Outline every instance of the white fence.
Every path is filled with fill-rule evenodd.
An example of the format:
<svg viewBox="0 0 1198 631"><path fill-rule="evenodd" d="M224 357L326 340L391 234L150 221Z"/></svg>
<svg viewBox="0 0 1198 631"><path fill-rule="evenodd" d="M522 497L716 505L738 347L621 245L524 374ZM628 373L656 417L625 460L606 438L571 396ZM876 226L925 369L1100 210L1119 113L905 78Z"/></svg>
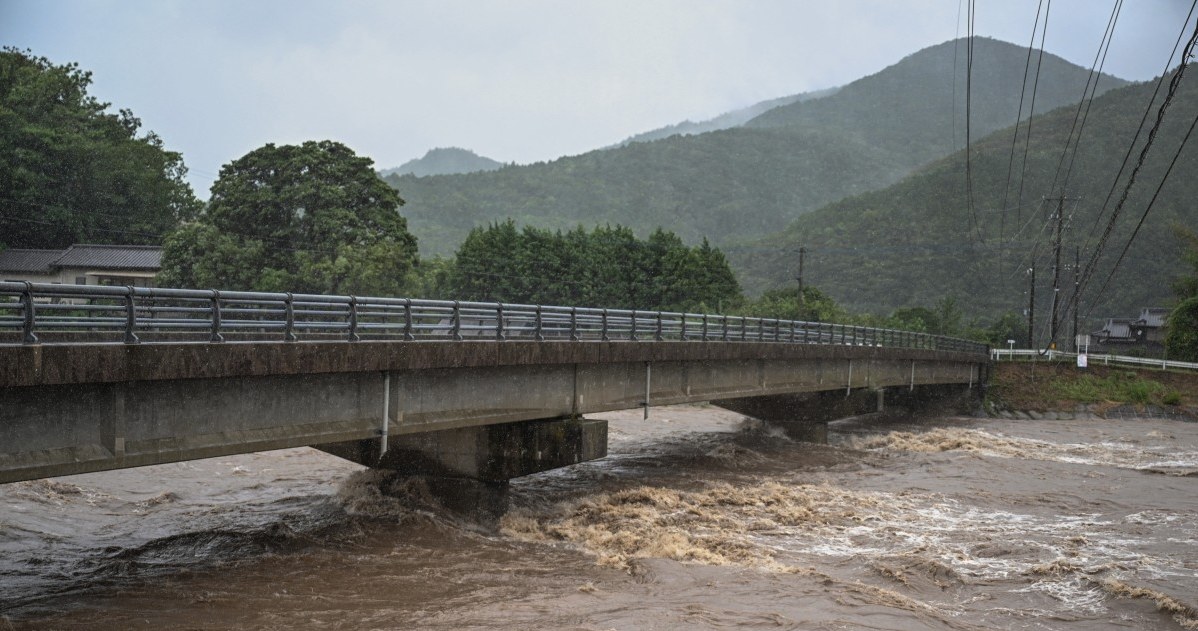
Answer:
<svg viewBox="0 0 1198 631"><path fill-rule="evenodd" d="M1091 353L1087 355L1089 365L1109 365L1153 368L1163 370L1183 370L1198 371L1198 363L1166 360L1162 359ZM997 361L1033 361L1037 360L1054 361L1076 361L1077 353L1059 351L1055 350L1040 351L1032 349L1000 349L996 348L991 350L992 360Z"/></svg>

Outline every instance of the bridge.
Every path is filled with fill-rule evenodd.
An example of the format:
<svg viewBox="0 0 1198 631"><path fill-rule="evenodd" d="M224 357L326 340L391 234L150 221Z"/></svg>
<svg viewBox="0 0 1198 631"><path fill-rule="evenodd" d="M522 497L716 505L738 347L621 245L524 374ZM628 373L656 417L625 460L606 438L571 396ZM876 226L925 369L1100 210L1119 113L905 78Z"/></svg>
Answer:
<svg viewBox="0 0 1198 631"><path fill-rule="evenodd" d="M829 420L895 405L912 408L936 400L976 396L990 366L987 346L969 341L911 332L827 323L687 313L344 296L0 282L0 483L310 445L365 465L491 483L606 456L607 423L583 415L614 410L673 404L705 401L780 425L796 436L817 436Z"/></svg>

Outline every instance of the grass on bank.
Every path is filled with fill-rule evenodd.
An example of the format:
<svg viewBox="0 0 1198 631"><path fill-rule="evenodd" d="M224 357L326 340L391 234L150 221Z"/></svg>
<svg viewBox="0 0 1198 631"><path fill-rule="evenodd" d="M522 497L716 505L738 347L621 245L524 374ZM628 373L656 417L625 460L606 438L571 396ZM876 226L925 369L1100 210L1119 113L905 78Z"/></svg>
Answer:
<svg viewBox="0 0 1198 631"><path fill-rule="evenodd" d="M1198 374L1151 370L1132 370L1099 366L1079 369L1069 363L1047 362L1004 362L995 365L990 384L989 398L1000 407L1017 410L1060 411L1074 410L1080 403L1099 407L1125 405L1167 407L1198 411Z"/></svg>

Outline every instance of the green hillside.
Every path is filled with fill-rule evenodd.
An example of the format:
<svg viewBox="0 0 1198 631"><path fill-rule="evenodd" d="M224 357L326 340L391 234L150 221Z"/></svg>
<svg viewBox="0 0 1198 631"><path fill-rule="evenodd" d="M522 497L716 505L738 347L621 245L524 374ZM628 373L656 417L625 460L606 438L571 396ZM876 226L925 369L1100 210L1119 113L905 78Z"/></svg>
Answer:
<svg viewBox="0 0 1198 631"><path fill-rule="evenodd" d="M430 149L422 158L410 160L397 167L382 170L378 173L383 177L393 174L418 176L460 174L495 170L501 167L502 163L476 154L466 149L450 147Z"/></svg>
<svg viewBox="0 0 1198 631"><path fill-rule="evenodd" d="M1014 181L1007 195L1007 211L1002 211L1014 127L977 141L972 156L977 228L966 201L964 152L956 153L887 188L842 200L799 218L781 232L750 244L725 248L749 292L793 283L799 245L807 247L805 278L852 308L882 313L901 307L929 305L946 296L956 296L971 314L1021 313L1028 300L1028 268L1036 262L1038 311L1048 314L1051 292L1051 214L1058 202L1041 199L1061 195L1060 184L1051 189L1058 163L1077 108L1064 107L1034 119L1022 204L1017 197L1026 124L1020 126ZM1101 296L1096 295L1198 111L1198 81L1187 75L1164 124L1082 302L1082 311L1101 317L1136 315L1140 307L1166 304L1171 298L1169 282L1180 270L1179 245L1171 225L1198 226L1198 149L1188 145L1109 289ZM1094 99L1066 196L1082 198L1065 204L1063 285L1071 291L1075 245L1080 248L1085 265L1122 190L1121 184L1101 221L1099 214L1155 86L1155 82L1125 87ZM1132 166L1140 150L1139 144L1132 155Z"/></svg>
<svg viewBox="0 0 1198 631"><path fill-rule="evenodd" d="M881 72L848 85L831 96L777 108L751 121L749 126L624 146L527 166L508 166L493 172L420 178L390 175L387 179L409 202L404 210L425 254L449 254L473 227L510 218L524 224L555 229L620 222L644 235L661 225L693 244L706 237L716 244L760 236L781 228L804 213L849 196L888 186L927 162L952 151L952 72L954 51L960 57L958 98L964 95L964 45L949 43L922 50ZM1003 127L1015 121L1027 50L994 40L978 40L974 94L988 105L978 108L972 124L978 134ZM1079 97L1089 71L1046 55L1037 109L1061 105ZM1122 83L1115 78L1104 78L1102 88Z"/></svg>
<svg viewBox="0 0 1198 631"><path fill-rule="evenodd" d="M944 43L915 53L880 72L847 85L834 97L782 106L749 121L748 128L794 131L818 130L865 142L902 155L908 165L917 166L947 155L965 145L966 73L965 40ZM975 38L970 125L974 139L1014 124L1020 105L1020 89L1027 64L1027 49L993 39ZM1038 85L1035 79L1038 52L1033 55L1026 82L1027 97L1023 105L1024 119L1032 106L1030 95L1036 85L1035 114L1078 101L1089 72L1057 56L1046 53L1041 63ZM1125 85L1125 81L1105 75L1099 80L1098 93Z"/></svg>

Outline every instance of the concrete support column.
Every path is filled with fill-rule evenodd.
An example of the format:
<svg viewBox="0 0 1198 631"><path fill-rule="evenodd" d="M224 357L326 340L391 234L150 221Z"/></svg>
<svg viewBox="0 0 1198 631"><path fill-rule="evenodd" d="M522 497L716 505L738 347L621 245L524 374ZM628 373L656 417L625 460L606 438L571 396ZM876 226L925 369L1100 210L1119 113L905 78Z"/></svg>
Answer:
<svg viewBox="0 0 1198 631"><path fill-rule="evenodd" d="M403 474L425 476L430 491L437 496L446 508L486 519L501 515L507 508L507 483L509 479L602 458L607 455L607 421L569 418L518 422L394 436L385 444L386 437L314 446L323 451L371 467L395 470Z"/></svg>
<svg viewBox="0 0 1198 631"><path fill-rule="evenodd" d="M527 421L391 436L386 453L382 453L382 438L314 446L318 449L369 467L392 469L407 474L471 479L496 482L601 458L607 455L607 421L569 418Z"/></svg>

